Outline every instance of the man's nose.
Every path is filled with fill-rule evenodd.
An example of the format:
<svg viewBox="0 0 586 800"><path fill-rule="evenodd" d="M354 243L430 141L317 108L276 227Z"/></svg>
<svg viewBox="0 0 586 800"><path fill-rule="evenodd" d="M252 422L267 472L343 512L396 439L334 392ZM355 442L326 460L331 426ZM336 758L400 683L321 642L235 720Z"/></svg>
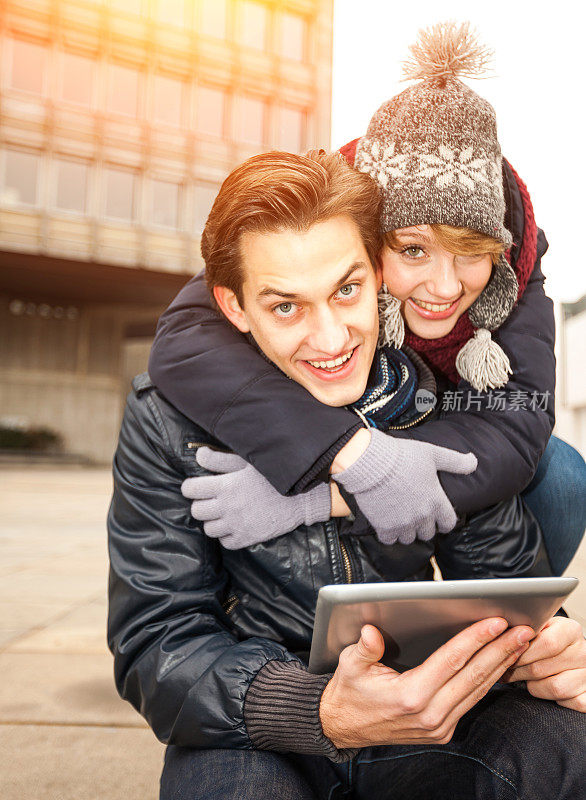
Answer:
<svg viewBox="0 0 586 800"><path fill-rule="evenodd" d="M314 350L316 355L331 356L335 357L344 352L349 342L349 334L348 327L340 317L331 309L317 311L312 321L312 329L308 337L308 344Z"/></svg>
<svg viewBox="0 0 586 800"><path fill-rule="evenodd" d="M435 298L448 301L456 299L462 293L462 284L458 276L455 261L455 256L449 255L450 256L441 257L438 263L434 264L426 282L426 289Z"/></svg>

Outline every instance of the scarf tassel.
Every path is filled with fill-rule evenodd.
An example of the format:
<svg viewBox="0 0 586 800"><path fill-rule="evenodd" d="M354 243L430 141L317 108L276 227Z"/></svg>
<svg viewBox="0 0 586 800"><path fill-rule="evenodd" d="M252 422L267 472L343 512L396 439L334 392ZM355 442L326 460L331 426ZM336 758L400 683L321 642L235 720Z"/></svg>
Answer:
<svg viewBox="0 0 586 800"><path fill-rule="evenodd" d="M485 391L489 388L494 389L505 386L512 371L509 359L500 346L492 340L490 331L484 328L476 330L473 337L460 350L456 359L456 368L460 376L470 383L472 387L478 391Z"/></svg>
<svg viewBox="0 0 586 800"><path fill-rule="evenodd" d="M403 346L405 335L405 327L403 317L401 311L401 301L389 293L385 283L383 283L378 295L379 327L379 337L378 346L383 347L388 346L399 349Z"/></svg>

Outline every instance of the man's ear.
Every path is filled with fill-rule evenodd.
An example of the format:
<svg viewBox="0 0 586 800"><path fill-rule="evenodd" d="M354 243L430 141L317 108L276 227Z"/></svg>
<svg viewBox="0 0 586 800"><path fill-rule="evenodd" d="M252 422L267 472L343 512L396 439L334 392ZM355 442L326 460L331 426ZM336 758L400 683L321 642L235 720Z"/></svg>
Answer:
<svg viewBox="0 0 586 800"><path fill-rule="evenodd" d="M377 284L377 291L380 291L383 281L383 275L382 260L380 256L377 256L375 266L375 272Z"/></svg>
<svg viewBox="0 0 586 800"><path fill-rule="evenodd" d="M234 292L230 289L224 286L214 286L213 291L214 297L221 311L235 327L243 333L248 333L250 330L246 317Z"/></svg>

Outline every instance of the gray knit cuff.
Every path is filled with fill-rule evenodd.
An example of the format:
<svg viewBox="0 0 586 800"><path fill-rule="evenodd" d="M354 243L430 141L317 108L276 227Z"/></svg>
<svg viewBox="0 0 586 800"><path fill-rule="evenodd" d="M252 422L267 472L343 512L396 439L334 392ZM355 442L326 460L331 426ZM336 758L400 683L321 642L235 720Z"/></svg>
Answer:
<svg viewBox="0 0 586 800"><path fill-rule="evenodd" d="M330 519L331 513L331 492L329 483L321 483L314 488L297 496L303 501L305 510L304 517L304 524L310 525L316 522L324 522Z"/></svg>
<svg viewBox="0 0 586 800"><path fill-rule="evenodd" d="M331 475L333 479L342 484L347 491L353 494L375 487L382 481L393 477L398 465L393 463L393 450L394 442L392 438L371 427L371 440L366 450L351 466L339 473ZM398 461L396 452L394 461Z"/></svg>
<svg viewBox="0 0 586 800"><path fill-rule="evenodd" d="M254 747L260 749L325 756L337 763L347 761L357 753L358 748L339 750L323 732L319 716L321 696L332 674L316 675L309 673L299 661L275 661L269 662L261 669L252 682L246 695L244 707L244 718L249 737Z"/></svg>

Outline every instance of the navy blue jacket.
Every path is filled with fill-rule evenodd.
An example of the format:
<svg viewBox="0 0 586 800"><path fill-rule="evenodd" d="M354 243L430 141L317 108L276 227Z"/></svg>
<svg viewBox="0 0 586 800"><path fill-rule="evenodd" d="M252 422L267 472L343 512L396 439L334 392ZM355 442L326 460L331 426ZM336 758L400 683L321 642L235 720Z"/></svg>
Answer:
<svg viewBox="0 0 586 800"><path fill-rule="evenodd" d="M305 490L326 473L333 456L360 426L353 411L325 406L269 363L244 336L213 308L202 273L188 282L160 318L149 362L149 374L160 392L181 412L256 467L283 495ZM441 473L442 485L458 514L474 512L519 494L530 482L553 429L555 376L553 303L545 294L540 263L548 245L542 230L538 230L537 260L523 296L507 321L492 335L509 357L513 373L504 390L510 400L519 392L549 397L547 408L498 411L483 409L442 413L441 417L409 431L394 431L389 435L425 441L464 452L472 451L478 458L477 471L466 476ZM505 169L503 173L507 203L506 224L517 246L512 250L518 254L523 237L523 206L514 177ZM462 380L457 388L463 392L461 408L466 409L468 395L475 399L481 395Z"/></svg>

